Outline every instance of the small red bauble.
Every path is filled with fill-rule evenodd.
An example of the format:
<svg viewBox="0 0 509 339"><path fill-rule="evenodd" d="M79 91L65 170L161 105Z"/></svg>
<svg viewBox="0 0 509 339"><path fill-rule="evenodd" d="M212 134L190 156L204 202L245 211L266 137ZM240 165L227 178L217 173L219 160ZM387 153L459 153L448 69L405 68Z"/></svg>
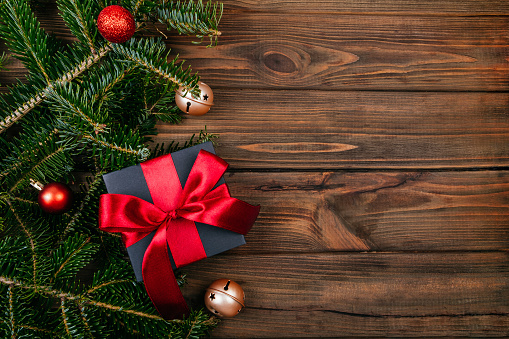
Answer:
<svg viewBox="0 0 509 339"><path fill-rule="evenodd" d="M47 213L54 214L59 214L64 212L68 210L72 205L72 200L73 194L71 189L66 185L62 183L57 182L53 182L48 184L43 187L38 196L38 202L42 210Z"/></svg>
<svg viewBox="0 0 509 339"><path fill-rule="evenodd" d="M100 34L107 40L114 43L121 43L125 42L131 38L135 31L135 22L131 13L123 7L116 5L112 5L104 8L100 13L97 19L97 24Z"/></svg>

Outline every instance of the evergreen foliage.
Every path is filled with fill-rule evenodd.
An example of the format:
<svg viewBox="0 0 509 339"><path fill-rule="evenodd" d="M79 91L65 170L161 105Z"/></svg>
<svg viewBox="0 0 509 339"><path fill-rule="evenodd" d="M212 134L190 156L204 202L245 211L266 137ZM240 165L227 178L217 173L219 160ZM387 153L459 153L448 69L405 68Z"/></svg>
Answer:
<svg viewBox="0 0 509 339"><path fill-rule="evenodd" d="M123 44L112 44L103 39L98 32L95 21L101 9L116 2L108 0L56 0L59 12L70 31L77 38L74 42L65 44L47 33L40 25L29 0L5 0L0 3L0 34L9 49L9 56L19 59L27 69L26 80L6 89L0 100L0 338L125 338L202 337L215 326L216 320L200 310L193 310L189 318L165 321L158 315L141 283L137 283L119 236L97 230L99 196L105 192L102 174L132 165L144 160L215 138L204 130L183 145L172 141L168 146L160 145L150 148L151 136L156 133L156 122L178 123L182 119L174 102L174 91L180 86L196 94L199 77L188 68L184 69L177 58L171 58L163 40L138 36ZM209 38L212 45L220 34L217 28L223 5L190 1L142 0L122 0L121 4L135 16L138 30L153 22L161 22L180 33ZM53 181L66 182L84 182L79 188L74 184L75 199L72 210L60 215L44 214L37 204L37 190L32 186L37 182L45 184ZM0 56L0 68L4 65L8 56ZM15 124L16 133L6 133Z"/></svg>

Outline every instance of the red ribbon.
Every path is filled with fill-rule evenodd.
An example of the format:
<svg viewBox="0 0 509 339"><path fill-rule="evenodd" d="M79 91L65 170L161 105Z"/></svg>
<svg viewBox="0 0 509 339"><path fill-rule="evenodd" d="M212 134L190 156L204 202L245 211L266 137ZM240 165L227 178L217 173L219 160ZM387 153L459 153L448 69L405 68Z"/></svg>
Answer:
<svg viewBox="0 0 509 339"><path fill-rule="evenodd" d="M231 197L226 184L213 188L223 175L228 165L223 159L201 149L182 190L182 188L171 155L159 157L141 164L142 169L154 204L133 196L117 194L105 194L100 196L99 219L99 228L104 231L122 233L126 246L130 246L156 230L155 234L144 255L142 266L142 273L146 289L152 301L161 315L166 319L174 319L189 314L189 310L180 290L173 272L167 249L169 247L177 267L205 258L206 255L194 222L200 222L246 235L254 223L261 208Z"/></svg>

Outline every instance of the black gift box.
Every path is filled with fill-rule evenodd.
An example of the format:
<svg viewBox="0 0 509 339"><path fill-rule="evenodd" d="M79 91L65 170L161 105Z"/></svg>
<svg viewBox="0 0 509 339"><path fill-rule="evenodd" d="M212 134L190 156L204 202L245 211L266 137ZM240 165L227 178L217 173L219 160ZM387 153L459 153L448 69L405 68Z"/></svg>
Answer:
<svg viewBox="0 0 509 339"><path fill-rule="evenodd" d="M136 165L103 175L108 193L113 194L122 194L135 196L151 203L153 203L147 184L140 165ZM202 223L195 222L200 237L207 257L209 257L236 247L245 244L245 240L243 235L227 230ZM215 154L213 146L211 142L207 142L171 154L182 186L183 188L188 176L200 150L202 149ZM127 251L137 280L142 282L142 268L143 256L155 233L154 231L142 239L131 246L127 247ZM168 250L173 269L176 268L175 264L169 249ZM224 178L221 178L216 187L224 183Z"/></svg>

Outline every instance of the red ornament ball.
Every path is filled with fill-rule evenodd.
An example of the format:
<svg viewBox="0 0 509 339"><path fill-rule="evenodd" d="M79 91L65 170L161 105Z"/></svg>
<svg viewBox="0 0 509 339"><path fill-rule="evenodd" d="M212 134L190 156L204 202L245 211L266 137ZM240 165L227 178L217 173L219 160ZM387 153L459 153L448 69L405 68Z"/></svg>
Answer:
<svg viewBox="0 0 509 339"><path fill-rule="evenodd" d="M97 24L100 34L107 40L114 43L121 43L125 42L131 38L135 31L135 22L131 13L123 7L116 5L112 5L104 8L100 13L97 19Z"/></svg>
<svg viewBox="0 0 509 339"><path fill-rule="evenodd" d="M56 182L46 184L43 188L39 193L38 198L38 202L42 210L47 213L54 214L60 214L66 211L71 208L72 204L72 200L73 194L71 189L66 185L62 183Z"/></svg>

